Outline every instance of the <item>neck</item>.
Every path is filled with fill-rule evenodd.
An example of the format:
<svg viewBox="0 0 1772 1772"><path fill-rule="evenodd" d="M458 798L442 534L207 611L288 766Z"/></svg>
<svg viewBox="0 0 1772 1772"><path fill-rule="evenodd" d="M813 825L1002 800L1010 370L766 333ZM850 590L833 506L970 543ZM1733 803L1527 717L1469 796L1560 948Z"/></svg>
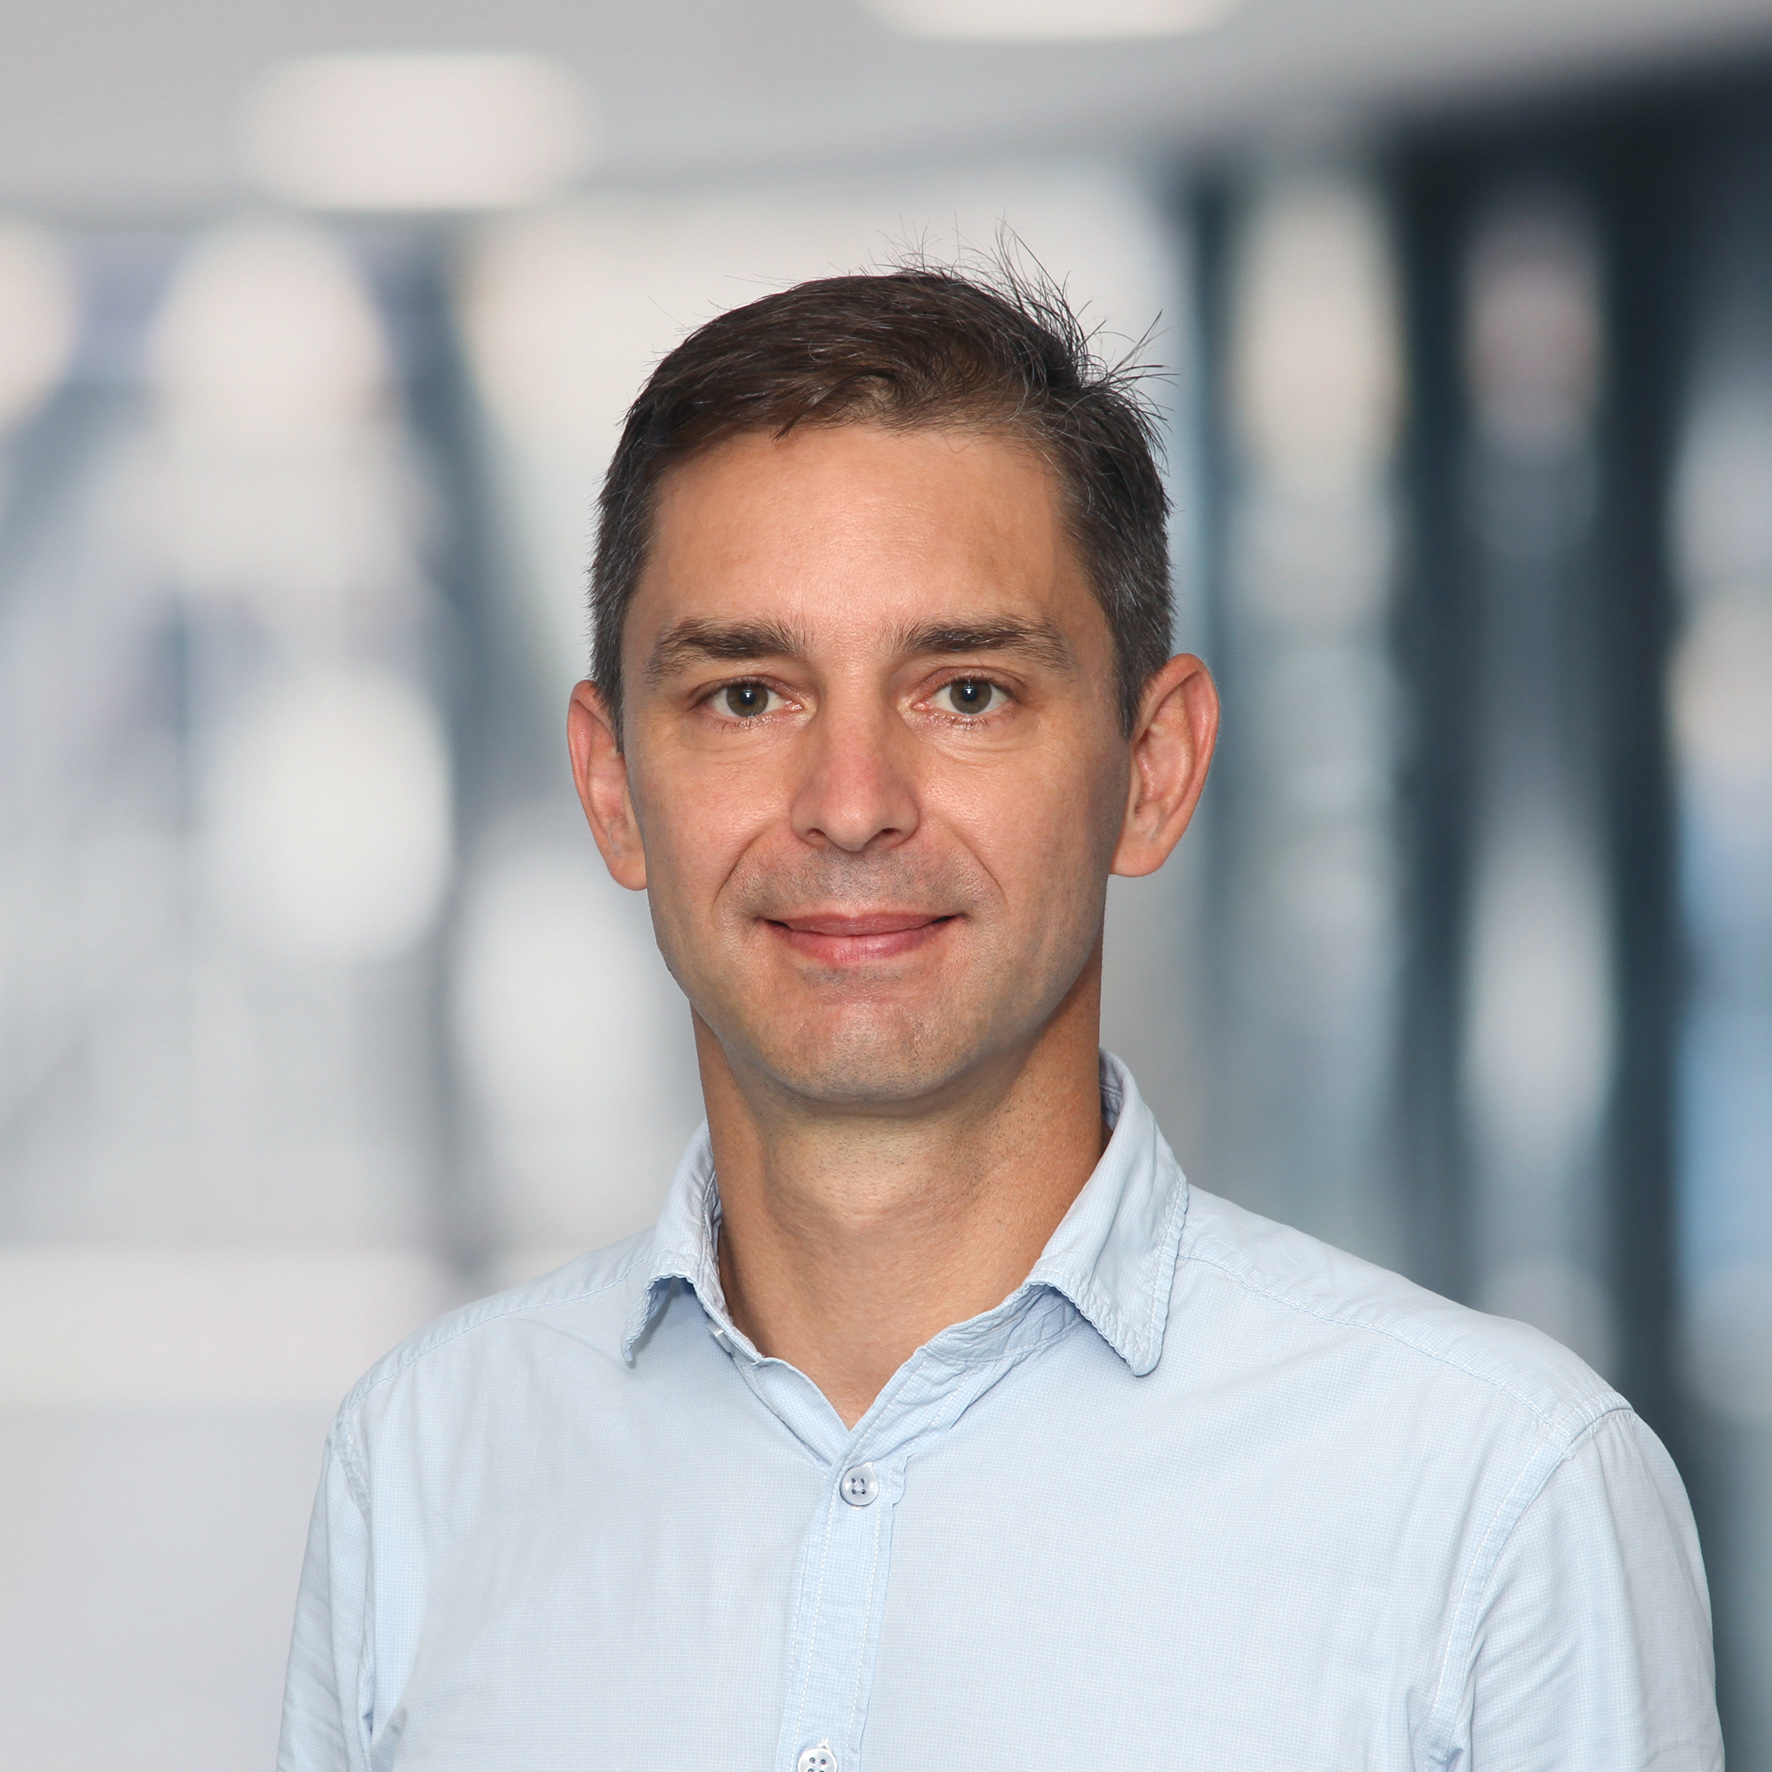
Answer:
<svg viewBox="0 0 1772 1772"><path fill-rule="evenodd" d="M732 1066L714 1034L698 1017L695 1029L722 1210L720 1273L731 1318L763 1354L789 1361L813 1380L849 1427L859 1420L896 1369L930 1337L1001 1302L1022 1282L1099 1159L1104 1145L1098 1081L1099 952L1057 1013L1028 1048L987 1062L922 1112L866 1113L801 1102Z"/></svg>

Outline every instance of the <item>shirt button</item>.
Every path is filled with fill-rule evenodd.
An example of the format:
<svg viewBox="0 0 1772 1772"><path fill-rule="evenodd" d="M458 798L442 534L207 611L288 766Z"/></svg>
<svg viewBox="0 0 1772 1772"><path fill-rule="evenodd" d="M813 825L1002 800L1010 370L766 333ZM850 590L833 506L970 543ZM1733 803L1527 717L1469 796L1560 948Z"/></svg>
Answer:
<svg viewBox="0 0 1772 1772"><path fill-rule="evenodd" d="M796 1763L796 1772L836 1772L837 1760L827 1741L803 1749Z"/></svg>
<svg viewBox="0 0 1772 1772"><path fill-rule="evenodd" d="M845 1501L856 1508L870 1505L876 1498L879 1492L879 1483L872 1463L863 1463L850 1468L841 1478L840 1491Z"/></svg>

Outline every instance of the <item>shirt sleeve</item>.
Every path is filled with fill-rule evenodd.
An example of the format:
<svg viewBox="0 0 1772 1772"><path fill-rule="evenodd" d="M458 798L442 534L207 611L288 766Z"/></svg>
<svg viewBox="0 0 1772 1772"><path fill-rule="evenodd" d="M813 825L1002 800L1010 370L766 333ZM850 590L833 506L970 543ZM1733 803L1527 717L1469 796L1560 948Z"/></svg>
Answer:
<svg viewBox="0 0 1772 1772"><path fill-rule="evenodd" d="M366 1515L349 1481L339 1444L342 1429L329 1440L313 1515L298 1596L277 1764L278 1772L367 1772L367 1716L372 1696L368 1628L368 1533Z"/></svg>
<svg viewBox="0 0 1772 1772"><path fill-rule="evenodd" d="M1665 1449L1633 1412L1609 1412L1579 1439L1523 1510L1493 1564L1475 1617L1462 1694L1462 1728L1444 1764L1461 1772L1712 1772L1724 1763L1715 1701L1709 1606L1698 1543L1683 1485Z"/></svg>

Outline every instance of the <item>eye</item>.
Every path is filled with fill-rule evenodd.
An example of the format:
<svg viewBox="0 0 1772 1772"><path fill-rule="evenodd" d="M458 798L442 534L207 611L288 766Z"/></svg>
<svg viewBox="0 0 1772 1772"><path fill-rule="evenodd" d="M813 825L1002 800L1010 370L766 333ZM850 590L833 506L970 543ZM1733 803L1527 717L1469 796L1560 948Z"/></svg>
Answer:
<svg viewBox="0 0 1772 1772"><path fill-rule="evenodd" d="M728 685L720 694L720 700L727 711L740 719L749 719L768 712L776 693L766 685L752 680Z"/></svg>
<svg viewBox="0 0 1772 1772"><path fill-rule="evenodd" d="M966 716L977 716L993 711L1007 697L998 685L983 679L963 678L949 683L939 692L953 711Z"/></svg>

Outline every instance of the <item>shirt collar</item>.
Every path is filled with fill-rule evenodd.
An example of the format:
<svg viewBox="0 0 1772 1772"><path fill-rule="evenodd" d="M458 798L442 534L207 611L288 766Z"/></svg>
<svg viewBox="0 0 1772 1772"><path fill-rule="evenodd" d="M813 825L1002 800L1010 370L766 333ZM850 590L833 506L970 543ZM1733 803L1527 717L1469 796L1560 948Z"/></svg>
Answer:
<svg viewBox="0 0 1772 1772"><path fill-rule="evenodd" d="M1187 1204L1187 1183L1124 1063L1103 1051L1100 1066L1103 1117L1112 1129L1108 1146L1015 1298L1042 1287L1063 1294L1138 1376L1151 1371L1161 1355L1172 1282ZM655 1230L631 1269L622 1355L631 1364L673 1283L687 1282L716 1327L735 1340L741 1339L727 1317L717 1262L719 1200L708 1129L703 1123L678 1166Z"/></svg>
<svg viewBox="0 0 1772 1772"><path fill-rule="evenodd" d="M729 1328L717 1260L719 1201L708 1124L704 1121L692 1138L676 1170L648 1244L643 1245L628 1276L629 1301L621 1352L630 1365L673 1282L683 1280L694 1290L705 1312L722 1328Z"/></svg>
<svg viewBox="0 0 1772 1772"><path fill-rule="evenodd" d="M1138 1376L1153 1370L1161 1354L1175 1268L1187 1206L1187 1182L1125 1064L1105 1050L1100 1056L1103 1115L1113 1130L1105 1152L1029 1274L1027 1286L1045 1285L1064 1294Z"/></svg>

